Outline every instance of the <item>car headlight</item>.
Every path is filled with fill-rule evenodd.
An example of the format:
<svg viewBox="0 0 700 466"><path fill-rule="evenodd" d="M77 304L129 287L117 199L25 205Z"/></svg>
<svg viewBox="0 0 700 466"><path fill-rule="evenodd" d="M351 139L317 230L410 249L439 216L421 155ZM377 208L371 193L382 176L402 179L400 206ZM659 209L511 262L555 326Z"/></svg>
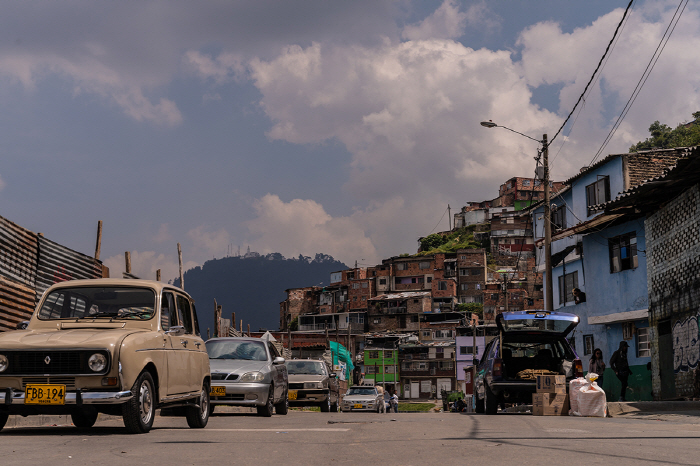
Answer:
<svg viewBox="0 0 700 466"><path fill-rule="evenodd" d="M9 361L7 357L5 355L1 354L0 355L0 372L4 372L9 366Z"/></svg>
<svg viewBox="0 0 700 466"><path fill-rule="evenodd" d="M305 382L304 385L304 389L321 389L323 388L323 384L319 382Z"/></svg>
<svg viewBox="0 0 700 466"><path fill-rule="evenodd" d="M107 359L103 354L99 353L93 353L88 360L88 365L90 369L94 372L99 372L103 371L106 367L107 363Z"/></svg>
<svg viewBox="0 0 700 466"><path fill-rule="evenodd" d="M264 374L261 372L250 372L243 374L240 379L241 382L259 382L264 380Z"/></svg>

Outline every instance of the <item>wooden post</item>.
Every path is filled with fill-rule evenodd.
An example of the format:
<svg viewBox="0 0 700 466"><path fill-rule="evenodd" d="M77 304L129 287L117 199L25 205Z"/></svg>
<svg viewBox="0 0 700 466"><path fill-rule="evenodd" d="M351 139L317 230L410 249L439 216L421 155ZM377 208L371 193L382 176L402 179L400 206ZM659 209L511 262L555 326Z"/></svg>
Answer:
<svg viewBox="0 0 700 466"><path fill-rule="evenodd" d="M241 318L240 323L240 333L243 334L243 321Z"/></svg>
<svg viewBox="0 0 700 466"><path fill-rule="evenodd" d="M100 219L98 222L97 234L96 243L95 256L93 257L97 260L99 260L100 259L101 247L102 225L102 221Z"/></svg>
<svg viewBox="0 0 700 466"><path fill-rule="evenodd" d="M236 320L235 316L235 312L232 312L231 329L232 327L235 331L236 326L235 324Z"/></svg>
<svg viewBox="0 0 700 466"><path fill-rule="evenodd" d="M248 337L250 337L251 336L250 325L251 324L247 324L248 333Z"/></svg>
<svg viewBox="0 0 700 466"><path fill-rule="evenodd" d="M156 274L156 281L161 281L161 269L157 269Z"/></svg>
<svg viewBox="0 0 700 466"><path fill-rule="evenodd" d="M125 267L126 273L130 274L131 272L131 255L129 251L126 251L125 254Z"/></svg>
<svg viewBox="0 0 700 466"><path fill-rule="evenodd" d="M210 339L210 328L207 328L207 339Z"/></svg>
<svg viewBox="0 0 700 466"><path fill-rule="evenodd" d="M180 284L180 288L184 290L184 281L183 270L182 255L182 251L180 243L177 243L178 253L179 266Z"/></svg>
<svg viewBox="0 0 700 466"><path fill-rule="evenodd" d="M221 336L220 332L221 328L220 329L221 325L219 311L219 307L217 302L215 298L214 300L215 308L215 314L214 316L215 320L214 333L215 337L219 337Z"/></svg>

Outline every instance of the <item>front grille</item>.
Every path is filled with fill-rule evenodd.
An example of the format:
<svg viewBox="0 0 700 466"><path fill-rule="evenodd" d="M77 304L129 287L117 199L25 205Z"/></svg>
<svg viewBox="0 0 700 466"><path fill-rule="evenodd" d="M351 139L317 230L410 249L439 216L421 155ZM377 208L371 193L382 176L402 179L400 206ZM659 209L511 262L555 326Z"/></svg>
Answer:
<svg viewBox="0 0 700 466"><path fill-rule="evenodd" d="M75 377L23 377L22 380L22 388L26 388L27 384L53 384L66 385L66 390L75 390Z"/></svg>
<svg viewBox="0 0 700 466"><path fill-rule="evenodd" d="M58 351L51 350L41 350L37 351L11 351L3 352L9 360L8 368L3 375L79 375L84 374L95 375L108 373L110 364L110 356L109 352L101 350ZM107 367L102 371L98 373L91 371L88 366L88 358L95 353L102 353L107 359Z"/></svg>
<svg viewBox="0 0 700 466"><path fill-rule="evenodd" d="M288 386L289 389L304 389L304 383L289 383Z"/></svg>
<svg viewBox="0 0 700 466"><path fill-rule="evenodd" d="M211 373L211 377L213 381L220 381L224 380L233 381L238 379L239 375L237 374L215 373Z"/></svg>

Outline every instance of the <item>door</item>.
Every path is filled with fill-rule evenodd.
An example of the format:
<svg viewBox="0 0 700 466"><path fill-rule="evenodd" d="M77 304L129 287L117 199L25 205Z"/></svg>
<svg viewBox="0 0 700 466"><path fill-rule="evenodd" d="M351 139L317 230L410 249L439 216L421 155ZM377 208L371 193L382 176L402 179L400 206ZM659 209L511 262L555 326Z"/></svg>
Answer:
<svg viewBox="0 0 700 466"><path fill-rule="evenodd" d="M166 352L167 368L167 386L161 395L172 395L186 392L189 385L187 371L183 369L187 367L187 356L182 344L180 343L184 335L173 335L166 333L164 336ZM179 318L177 308L175 295L170 292L163 292L161 304L161 324L165 330L169 330L176 326L184 326Z"/></svg>
<svg viewBox="0 0 700 466"><path fill-rule="evenodd" d="M276 357L281 357L272 343L268 341L267 344L270 357L270 362L274 387L274 398L276 402L284 397L287 389L287 373L286 366L283 364L274 365L273 362Z"/></svg>
<svg viewBox="0 0 700 466"><path fill-rule="evenodd" d="M420 391L419 390L419 382L412 382L414 381L410 382L410 398L419 398Z"/></svg>
<svg viewBox="0 0 700 466"><path fill-rule="evenodd" d="M661 391L661 399L668 399L676 397L675 382L672 329L670 319L658 322L658 330L659 334L658 339L659 363L659 367Z"/></svg>
<svg viewBox="0 0 700 466"><path fill-rule="evenodd" d="M190 301L188 297L180 294L176 294L176 301L179 321L185 328L185 334L175 338L172 342L174 346L180 350L182 355L182 370L186 373L184 378L185 386L184 393L197 392L201 389L202 380L198 368L200 363L198 360L202 350L200 340L195 334L195 328Z"/></svg>

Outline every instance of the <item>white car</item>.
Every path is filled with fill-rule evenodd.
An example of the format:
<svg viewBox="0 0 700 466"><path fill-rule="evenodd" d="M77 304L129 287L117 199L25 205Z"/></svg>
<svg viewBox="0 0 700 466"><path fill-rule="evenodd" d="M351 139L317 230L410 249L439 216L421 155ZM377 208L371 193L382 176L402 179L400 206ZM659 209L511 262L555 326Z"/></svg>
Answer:
<svg viewBox="0 0 700 466"><path fill-rule="evenodd" d="M349 388L344 397L341 407L341 412L364 411L382 413L386 412L385 404L383 396L375 386L353 386Z"/></svg>

